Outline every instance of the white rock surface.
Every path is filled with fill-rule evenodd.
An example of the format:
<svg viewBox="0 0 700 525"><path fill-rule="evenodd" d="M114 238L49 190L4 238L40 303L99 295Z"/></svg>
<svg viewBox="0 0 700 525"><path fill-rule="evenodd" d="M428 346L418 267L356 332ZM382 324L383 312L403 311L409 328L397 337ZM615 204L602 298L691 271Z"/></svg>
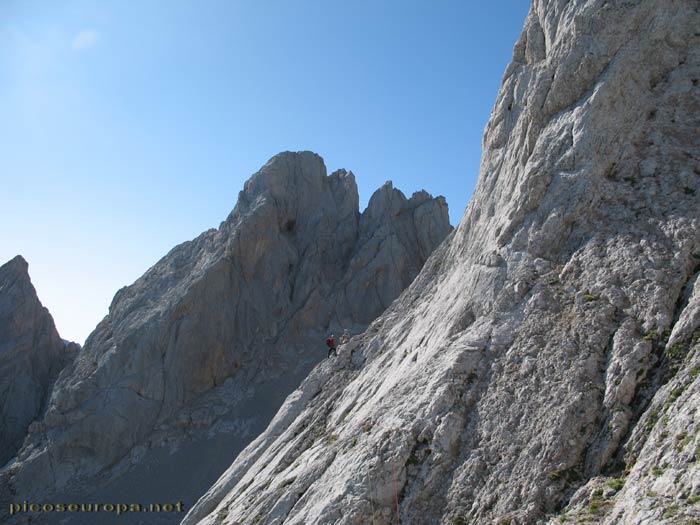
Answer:
<svg viewBox="0 0 700 525"><path fill-rule="evenodd" d="M278 154L247 181L234 210L219 229L207 231L192 241L179 245L130 286L118 291L104 320L90 336L74 366L56 384L43 420L34 425L14 464L0 475L0 494L26 500L162 502L181 501L188 507L211 485L244 446L265 427L286 397L327 353L324 342L330 330L339 338L344 327L357 334L382 312L413 279L432 250L451 232L445 200L419 192L408 200L388 182L371 199L367 210L360 215L354 174L340 170L328 176L321 156L308 152ZM121 515L114 523L171 523L183 516L165 514L148 516ZM65 515L70 523L94 523L94 515ZM16 520L45 518L49 517L18 515Z"/></svg>
<svg viewBox="0 0 700 525"><path fill-rule="evenodd" d="M697 523L700 508L697 470L698 304L693 292L700 267L700 142L700 4L696 1L535 0L503 81L485 136L480 181L460 226L430 258L421 273L401 297L333 362L321 363L287 401L266 431L245 449L184 520L183 524L311 524L556 523L588 501L585 491L601 492L578 518L609 523Z"/></svg>

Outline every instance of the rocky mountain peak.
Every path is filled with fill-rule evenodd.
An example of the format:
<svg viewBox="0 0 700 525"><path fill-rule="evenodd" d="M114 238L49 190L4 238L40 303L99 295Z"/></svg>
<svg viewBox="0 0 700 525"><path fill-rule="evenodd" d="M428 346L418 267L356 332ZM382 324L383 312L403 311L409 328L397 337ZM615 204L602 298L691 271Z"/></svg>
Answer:
<svg viewBox="0 0 700 525"><path fill-rule="evenodd" d="M504 76L485 134L479 182L459 227L430 257L410 287L335 362L318 365L284 404L266 431L244 450L183 521L184 525L337 523L468 523L553 524L571 521L609 524L694 523L700 513L700 427L696 415L700 397L700 342L698 286L700 267L700 209L697 205L700 175L698 80L700 76L700 9L696 0L620 2L588 0L535 0ZM368 208L368 217L392 208L401 199L387 184Z"/></svg>
<svg viewBox="0 0 700 525"><path fill-rule="evenodd" d="M0 267L0 279L3 283L6 282L11 275L19 276L21 275L29 277L28 270L28 262L20 255L18 255L13 258L1 266Z"/></svg>
<svg viewBox="0 0 700 525"><path fill-rule="evenodd" d="M118 291L107 315L89 337L74 366L58 380L44 418L33 429L11 468L0 475L18 494L39 494L39 486L52 486L52 493L64 497L116 494L127 500L144 497L143 487L155 498L164 487L159 482L163 471L181 481L182 500L192 504L221 473L224 467L269 421L286 396L327 353L324 342L328 332L358 334L403 292L415 277L429 255L451 231L444 199L409 201L395 189L390 214L378 209L360 214L357 187L353 173L342 169L328 175L322 157L310 152L284 152L272 158L246 182L234 209L222 225L174 248L133 284ZM188 466L203 461L207 463L194 478Z"/></svg>
<svg viewBox="0 0 700 525"><path fill-rule="evenodd" d="M60 372L77 354L79 346L73 343L66 343L60 338L50 314L39 300L28 273L28 263L22 256L18 255L0 267L0 400L0 422L0 465L12 458L21 445L30 424L42 413L54 382Z"/></svg>
<svg viewBox="0 0 700 525"><path fill-rule="evenodd" d="M243 192L249 201L261 195L268 195L287 201L291 196L287 190L294 187L303 188L312 195L323 190L324 186L328 184L326 168L322 158L314 153L307 151L303 152L284 152L274 156L258 171L245 182Z"/></svg>

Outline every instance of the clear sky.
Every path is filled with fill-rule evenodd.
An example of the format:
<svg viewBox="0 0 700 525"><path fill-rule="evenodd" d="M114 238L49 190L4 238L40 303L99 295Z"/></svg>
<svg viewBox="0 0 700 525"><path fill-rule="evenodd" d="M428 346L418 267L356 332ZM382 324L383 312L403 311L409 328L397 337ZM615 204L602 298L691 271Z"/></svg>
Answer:
<svg viewBox="0 0 700 525"><path fill-rule="evenodd" d="M467 0L242 0L162 1L80 0L73 1L3 0L0 9L0 265L19 253L29 261L31 278L44 305L52 312L61 336L81 343L105 313L117 288L134 281L173 246L219 224L232 209L245 180L278 151L312 150L324 157L329 172L342 167L356 173L362 208L376 188L388 179L409 195L420 188L447 197L452 224L458 223L477 180L483 130L530 3L526 0L471 1Z"/></svg>

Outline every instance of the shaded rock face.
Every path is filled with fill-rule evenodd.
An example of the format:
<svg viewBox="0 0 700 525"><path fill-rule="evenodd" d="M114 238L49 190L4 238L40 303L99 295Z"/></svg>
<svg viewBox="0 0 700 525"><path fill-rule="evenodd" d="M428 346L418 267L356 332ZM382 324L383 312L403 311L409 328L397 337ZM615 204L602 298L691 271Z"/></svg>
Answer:
<svg viewBox="0 0 700 525"><path fill-rule="evenodd" d="M137 281L116 293L108 314L89 337L72 371L57 382L44 419L35 427L13 468L4 475L13 492L23 497L54 492L81 500L102 494L109 500L140 501L147 497L180 500L191 506L249 440L263 430L286 396L326 354L325 339L332 330L338 341L343 329L359 333L412 281L431 252L451 232L445 200L419 192L408 200L388 183L372 197L368 209L360 215L354 174L341 170L328 176L322 158L310 152L278 154L247 181L234 210L219 229L207 231L194 240L177 246ZM49 480L53 489L46 491L36 480Z"/></svg>
<svg viewBox="0 0 700 525"><path fill-rule="evenodd" d="M74 359L79 349L79 345L64 342L59 336L51 316L39 300L28 273L28 264L20 255L0 267L0 466L4 464L13 457L21 445L30 424L41 414L56 379L63 368Z"/></svg>
<svg viewBox="0 0 700 525"><path fill-rule="evenodd" d="M429 259L417 279L336 361L319 365L285 403L266 431L250 444L182 522L186 525L253 522L262 524L357 523L559 523L567 511L593 523L689 523L700 515L700 429L697 418L700 356L700 303L697 298L700 261L700 145L696 136L700 120L700 5L695 1L534 0L486 129L479 183L460 225Z"/></svg>

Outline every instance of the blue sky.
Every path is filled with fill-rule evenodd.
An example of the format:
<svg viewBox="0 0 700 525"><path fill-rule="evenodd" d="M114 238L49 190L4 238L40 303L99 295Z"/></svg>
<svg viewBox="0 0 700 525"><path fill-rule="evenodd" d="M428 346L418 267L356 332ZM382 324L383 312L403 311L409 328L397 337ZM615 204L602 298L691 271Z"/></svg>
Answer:
<svg viewBox="0 0 700 525"><path fill-rule="evenodd" d="M6 0L0 4L0 175L2 186L0 264L21 253L27 260L40 298L53 314L62 337L82 342L104 314L117 288L132 282L175 245L219 224L233 207L245 180L273 155L284 150L312 150L324 157L329 172L342 167L355 172L363 208L374 190L388 179L409 195L420 188L447 197L452 223L458 223L477 180L483 130L530 3L526 1L410 0L307 0L147 1L86 0L70 1Z"/></svg>

